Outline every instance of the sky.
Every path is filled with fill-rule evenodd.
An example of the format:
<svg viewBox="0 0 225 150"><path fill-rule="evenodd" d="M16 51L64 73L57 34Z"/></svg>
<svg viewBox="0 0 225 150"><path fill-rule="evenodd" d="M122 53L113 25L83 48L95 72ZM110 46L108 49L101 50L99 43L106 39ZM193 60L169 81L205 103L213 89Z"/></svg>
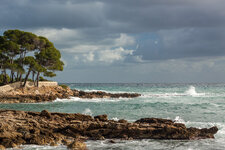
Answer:
<svg viewBox="0 0 225 150"><path fill-rule="evenodd" d="M9 29L17 29L32 32L38 35L44 36L54 43L55 47L61 51L62 59L65 64L63 72L57 72L57 76L53 80L60 82L87 83L117 83L121 82L130 83L185 83L202 82L211 83L225 82L225 0L0 0L0 34Z"/></svg>

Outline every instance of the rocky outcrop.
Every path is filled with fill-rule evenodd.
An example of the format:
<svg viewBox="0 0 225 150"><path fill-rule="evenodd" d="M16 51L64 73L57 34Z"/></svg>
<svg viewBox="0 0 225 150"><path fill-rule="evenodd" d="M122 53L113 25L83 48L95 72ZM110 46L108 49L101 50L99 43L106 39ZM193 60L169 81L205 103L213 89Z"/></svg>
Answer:
<svg viewBox="0 0 225 150"><path fill-rule="evenodd" d="M16 147L22 144L31 144L44 145L48 144L53 145L62 144L66 145L71 149L87 149L83 141L88 140L118 139L122 139L126 140L131 139L163 139L186 140L195 139L214 138L214 134L218 131L217 127L212 127L208 129L188 128L183 124L179 123L176 123L171 120L154 118L146 118L138 120L133 123L128 122L125 120L116 121L112 120L108 120L107 115L103 115L92 117L88 115L77 114L59 113L52 113L45 110L41 112L31 112L11 110L0 110L0 147L5 148Z"/></svg>
<svg viewBox="0 0 225 150"><path fill-rule="evenodd" d="M69 99L70 97L91 98L121 98L119 97L126 98L131 98L140 96L140 94L134 93L119 93L115 94L98 91L99 92L87 92L76 90L72 90L69 88L63 88L60 86L42 86L40 87L30 87L20 88L16 88L3 94L0 94L0 103L32 103L45 102L49 102L53 101L57 98L61 98L59 99L65 98Z"/></svg>
<svg viewBox="0 0 225 150"><path fill-rule="evenodd" d="M83 98L132 98L136 97L141 96L140 94L136 93L108 93L100 91L94 92L87 92L76 90L72 90L73 92L73 96Z"/></svg>

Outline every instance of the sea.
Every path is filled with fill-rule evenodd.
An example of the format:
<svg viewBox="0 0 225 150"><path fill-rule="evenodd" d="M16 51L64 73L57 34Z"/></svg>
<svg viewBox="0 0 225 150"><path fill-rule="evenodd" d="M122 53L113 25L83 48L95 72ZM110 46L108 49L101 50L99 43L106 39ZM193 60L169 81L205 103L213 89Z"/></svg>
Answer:
<svg viewBox="0 0 225 150"><path fill-rule="evenodd" d="M86 143L89 150L225 150L225 84L198 84L194 83L188 84L167 84L133 83L66 83L70 88L87 91L97 91L99 90L114 93L121 93L125 92L134 93L140 93L142 96L135 98L122 98L114 99L110 98L98 99L81 99L73 96L71 99L58 99L53 102L26 104L25 103L19 104L0 104L0 109L11 109L29 111L41 111L45 109L51 112L81 113L93 116L103 114L107 114L109 119L119 120L120 119L125 119L132 122L141 118L152 117L171 119L180 123L184 123L187 127L208 128L216 125L219 129L214 139L188 140L154 140L150 139L138 140L118 140L113 144L106 141L108 140L98 141L87 141ZM66 150L65 146L61 145L54 147L46 145L47 146L29 145L23 145L21 149L32 150L51 150L55 149L62 150Z"/></svg>

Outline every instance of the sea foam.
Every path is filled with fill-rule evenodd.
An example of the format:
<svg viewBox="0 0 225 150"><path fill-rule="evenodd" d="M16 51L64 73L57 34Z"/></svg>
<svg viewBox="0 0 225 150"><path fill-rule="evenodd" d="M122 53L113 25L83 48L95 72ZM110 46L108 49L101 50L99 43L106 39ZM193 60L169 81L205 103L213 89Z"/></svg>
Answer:
<svg viewBox="0 0 225 150"><path fill-rule="evenodd" d="M96 103L101 102L112 102L127 101L131 99L132 98L96 98L90 99L86 98L72 97L69 99L60 99L58 98L52 102L92 102Z"/></svg>

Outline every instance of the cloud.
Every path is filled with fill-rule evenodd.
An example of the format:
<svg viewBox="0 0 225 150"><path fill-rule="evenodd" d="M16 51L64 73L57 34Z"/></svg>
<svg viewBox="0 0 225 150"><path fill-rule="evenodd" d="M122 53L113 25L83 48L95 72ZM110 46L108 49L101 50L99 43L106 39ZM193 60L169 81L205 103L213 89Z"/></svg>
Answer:
<svg viewBox="0 0 225 150"><path fill-rule="evenodd" d="M127 0L120 1L116 0L112 1L94 0L83 1L79 0L73 1L69 0L62 1L58 0L53 1L49 0L30 1L26 0L19 1L15 0L10 1L2 0L0 3L0 14L1 28L24 28L45 36L52 40L58 48L65 52L78 53L89 53L90 51L114 49L120 47L127 49L136 49L132 47L139 40L140 47L134 53L135 57L142 56L142 60L155 60L172 59L190 57L203 57L211 55L224 55L225 26L225 11L223 7L225 1L221 0L185 0L187 1L173 0L168 1L160 0L135 0L131 1Z"/></svg>
<svg viewBox="0 0 225 150"><path fill-rule="evenodd" d="M124 60L127 56L131 56L133 54L134 50L130 50L125 48L126 47L135 46L136 42L135 38L124 33L116 34L111 34L106 37L103 35L99 34L98 37L98 41L93 41L92 39L88 40L89 33L81 30L62 28L63 29L44 29L46 28L42 29L33 30L36 34L41 35L46 37L55 43L57 47L62 47L62 51L67 53L71 53L71 55L74 55L74 59L76 62L81 61L81 62L89 64L89 63L98 65L103 62L109 64L116 62L120 62Z"/></svg>
<svg viewBox="0 0 225 150"><path fill-rule="evenodd" d="M134 50L127 50L121 47L118 48L109 50L102 50L94 51L82 54L79 54L74 57L75 61L80 62L81 62L93 65L108 65L116 62L116 63L124 61L126 57L128 57L132 55Z"/></svg>
<svg viewBox="0 0 225 150"><path fill-rule="evenodd" d="M125 80L136 81L141 81L137 78L142 78L142 81L182 81L183 77L188 79L185 81L197 80L198 76L204 76L208 70L209 73L205 80L213 80L213 73L221 76L216 78L222 80L224 64L225 46L225 17L224 0L164 0L114 0L110 1L100 0L37 0L0 0L0 30L1 34L5 30L18 28L23 30L30 31L49 38L62 53L63 58L67 65L65 71L71 69L78 68L82 70L90 69L79 74L83 76L86 72L89 76L93 70L93 75L99 76L99 79L95 78L97 82L103 79L102 71L110 77L104 79L108 80L118 74L116 80L120 77ZM76 79L86 81L81 77ZM112 73L111 77L108 73Z"/></svg>
<svg viewBox="0 0 225 150"><path fill-rule="evenodd" d="M123 61L125 58L126 57L130 55L132 55L134 50L125 50L124 48L120 47L118 48L117 48L113 50L106 50L98 52L98 61L102 62L111 63L117 61Z"/></svg>
<svg viewBox="0 0 225 150"><path fill-rule="evenodd" d="M89 61L87 62L90 62L94 61L95 54L94 56L93 52L89 52L88 54L83 54L82 56L84 57L83 61L85 62Z"/></svg>
<svg viewBox="0 0 225 150"><path fill-rule="evenodd" d="M0 17L1 22L5 22L0 27L21 28L36 28L45 27L64 28L62 27L71 28L77 28L94 27L98 26L102 23L101 21L104 17L102 11L103 3L96 1L90 2L92 1L86 1L85 3L79 2L74 2L67 0L63 1L57 0L51 1L53 0L41 0L37 1L33 0L11 0L13 1L2 0L0 3L0 11L2 15Z"/></svg>
<svg viewBox="0 0 225 150"><path fill-rule="evenodd" d="M133 54L143 56L143 60L160 60L173 59L198 57L219 56L225 56L225 43L223 42L225 39L225 28L180 28L182 29L164 30L160 30L156 32L150 33L143 35L139 35L138 39L143 39L138 42L139 46L138 50ZM157 44L154 42L157 41Z"/></svg>
<svg viewBox="0 0 225 150"><path fill-rule="evenodd" d="M115 39L114 44L115 42L115 46L125 46L134 45L135 43L135 39L133 37L126 35L128 34L121 33L119 38Z"/></svg>
<svg viewBox="0 0 225 150"><path fill-rule="evenodd" d="M58 80L66 82L78 82L76 81L88 83L93 82L115 83L122 82L127 82L156 83L189 83L198 82L215 83L219 82L224 81L225 67L225 57L207 57L207 59L199 58L195 58L175 59L155 61L133 64L113 66L107 66L101 65L92 68L88 67L77 68L75 69L65 70L65 74L64 78L59 76ZM72 79L70 76L71 74L77 74Z"/></svg>
<svg viewBox="0 0 225 150"><path fill-rule="evenodd" d="M131 0L122 0L124 1L116 0L111 1L99 0L88 0L84 1L76 0L73 1L69 0L60 1L62 0L37 0L39 1L31 0L1 0L0 5L0 13L1 27L14 28L37 28L41 27L46 28L50 27L53 28L76 28L78 29L91 28L95 29L100 28L109 32L124 32L131 33L138 32L155 31L161 29L192 28L190 27L224 27L225 23L224 16L225 18L225 11L223 7L225 4L225 0L187 0L183 1L179 0L172 0L168 1L162 0Z"/></svg>

